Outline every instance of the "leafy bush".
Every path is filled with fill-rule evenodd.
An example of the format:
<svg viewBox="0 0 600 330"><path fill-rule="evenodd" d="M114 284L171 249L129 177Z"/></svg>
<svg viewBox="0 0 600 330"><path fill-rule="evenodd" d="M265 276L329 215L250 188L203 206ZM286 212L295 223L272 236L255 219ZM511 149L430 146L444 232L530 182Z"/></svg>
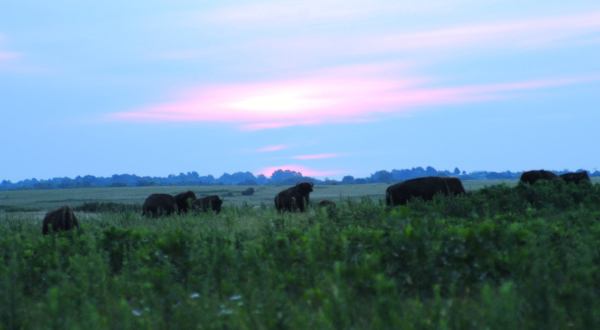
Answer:
<svg viewBox="0 0 600 330"><path fill-rule="evenodd" d="M599 328L600 318L600 187L551 183L511 188L499 185L458 197L436 197L433 202L413 201L406 206L388 208L375 200L343 201L332 211L316 208L304 214L279 214L268 208L229 208L219 215L202 214L149 219L128 210L120 213L108 208L96 218L81 218L82 231L41 236L39 220L5 214L0 220L0 316L0 328L100 328L182 328L301 328L346 329L383 328L532 329Z"/></svg>

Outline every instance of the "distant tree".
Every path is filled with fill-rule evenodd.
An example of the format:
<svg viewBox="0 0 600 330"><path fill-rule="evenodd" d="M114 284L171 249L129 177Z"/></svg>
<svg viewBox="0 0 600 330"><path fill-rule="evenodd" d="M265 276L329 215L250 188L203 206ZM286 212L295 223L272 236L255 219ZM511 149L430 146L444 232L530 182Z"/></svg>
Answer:
<svg viewBox="0 0 600 330"><path fill-rule="evenodd" d="M254 182L256 179L254 175L252 173L248 172L238 172L231 174L225 173L217 180L219 183L226 184L230 185L231 184L235 185L250 181Z"/></svg>
<svg viewBox="0 0 600 330"><path fill-rule="evenodd" d="M427 167L425 171L427 176L434 176L438 175L438 173L436 169L430 166L427 166Z"/></svg>
<svg viewBox="0 0 600 330"><path fill-rule="evenodd" d="M393 177L391 173L387 171L383 170L379 171L375 172L377 173L372 174L370 179L371 179L372 182L379 182L388 183L393 181Z"/></svg>
<svg viewBox="0 0 600 330"><path fill-rule="evenodd" d="M297 172L289 170L283 170L279 169L274 172L273 173L271 177L271 183L282 184L286 184L295 183L299 181L303 178L303 175L299 172Z"/></svg>
<svg viewBox="0 0 600 330"><path fill-rule="evenodd" d="M257 184L262 185L266 184L270 181L269 180L265 175L261 174L257 176L256 179Z"/></svg>
<svg viewBox="0 0 600 330"><path fill-rule="evenodd" d="M350 184L354 183L355 180L353 176L348 175L343 177L341 182L344 184Z"/></svg>

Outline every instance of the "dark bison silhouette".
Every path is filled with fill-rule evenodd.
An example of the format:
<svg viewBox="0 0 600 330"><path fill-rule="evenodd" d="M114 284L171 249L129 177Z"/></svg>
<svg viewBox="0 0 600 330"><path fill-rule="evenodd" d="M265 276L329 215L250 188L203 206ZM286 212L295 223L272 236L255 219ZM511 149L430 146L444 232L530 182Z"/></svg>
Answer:
<svg viewBox="0 0 600 330"><path fill-rule="evenodd" d="M465 190L461 182L458 178L450 177L422 177L404 181L390 186L386 190L386 203L388 206L403 205L407 203L411 198L421 198L426 201L431 201L436 194L453 195L464 194Z"/></svg>
<svg viewBox="0 0 600 330"><path fill-rule="evenodd" d="M161 194L152 194L147 197L143 205L143 215L147 216L156 217L164 215L170 215L177 212L178 208L176 200L172 195L159 193Z"/></svg>
<svg viewBox="0 0 600 330"><path fill-rule="evenodd" d="M219 196L215 195L210 195L197 199L193 202L193 206L194 210L205 212L211 210L218 214L221 210L221 208L223 201Z"/></svg>
<svg viewBox="0 0 600 330"><path fill-rule="evenodd" d="M246 196L250 196L254 194L255 193L255 189L251 187L241 192L241 195Z"/></svg>
<svg viewBox="0 0 600 330"><path fill-rule="evenodd" d="M591 183L591 181L587 171L581 171L579 172L575 172L567 173L560 175L561 179L568 183L576 183L574 184L587 183L587 184Z"/></svg>
<svg viewBox="0 0 600 330"><path fill-rule="evenodd" d="M309 198L309 194L313 191L313 184L308 182L303 182L299 183L293 187L286 189L278 193L274 199L275 207L279 212L290 211L290 212L298 210L303 213L310 202Z"/></svg>
<svg viewBox="0 0 600 330"><path fill-rule="evenodd" d="M196 199L196 196L194 192L190 191L185 191L187 192L180 193L174 196L178 209L179 214L180 213L187 213Z"/></svg>
<svg viewBox="0 0 600 330"><path fill-rule="evenodd" d="M336 207L336 203L330 200L321 200L318 204L319 207L335 208Z"/></svg>
<svg viewBox="0 0 600 330"><path fill-rule="evenodd" d="M49 212L45 216L43 223L42 234L45 235L51 232L63 231L67 231L75 228L79 229L79 224L77 219L72 209L68 206L64 206L60 208Z"/></svg>
<svg viewBox="0 0 600 330"><path fill-rule="evenodd" d="M541 180L554 180L558 178L558 176L552 172L544 170L531 170L533 171L529 171L523 172L520 178L520 183L533 184Z"/></svg>

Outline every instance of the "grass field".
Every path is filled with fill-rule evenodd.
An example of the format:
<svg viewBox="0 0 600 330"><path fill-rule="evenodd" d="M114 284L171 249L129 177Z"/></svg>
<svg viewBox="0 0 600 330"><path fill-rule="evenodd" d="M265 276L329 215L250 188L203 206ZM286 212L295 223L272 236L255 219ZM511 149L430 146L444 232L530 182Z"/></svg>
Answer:
<svg viewBox="0 0 600 330"><path fill-rule="evenodd" d="M224 211L218 215L210 213L148 219L133 211L77 213L83 228L79 231L41 236L41 219L45 209L65 204L75 205L95 201L139 204L151 191L178 192L189 187L119 188L0 192L0 206L0 329L433 329L600 329L600 185L584 186L550 183L528 187L496 186L480 189L482 182L466 182L472 193L461 197L436 198L433 202L414 201L407 206L386 208L380 200L386 185L318 186L311 199L329 198L339 201L336 209L311 208L306 214L277 214L272 207L273 194L284 187L260 187L256 195L245 199L238 193L246 187L190 187L199 194L229 194Z"/></svg>
<svg viewBox="0 0 600 330"><path fill-rule="evenodd" d="M288 186L255 186L256 192L253 196L242 196L241 192L249 186L179 186L177 187L130 187L108 188L93 188L45 190L0 191L0 210L29 210L33 211L46 210L64 205L77 206L87 202L110 202L130 204L142 204L145 198L152 193L168 193L172 194L188 190L194 191L198 196L215 194L224 199L224 207L232 206L251 205L273 205L273 199L276 193ZM333 200L356 199L366 197L377 199L383 199L388 184L365 184L363 185L317 185L311 196L312 200L329 199ZM516 181L491 180L480 180L476 181L464 181L465 190L476 190L486 186L502 183L512 186L516 184Z"/></svg>

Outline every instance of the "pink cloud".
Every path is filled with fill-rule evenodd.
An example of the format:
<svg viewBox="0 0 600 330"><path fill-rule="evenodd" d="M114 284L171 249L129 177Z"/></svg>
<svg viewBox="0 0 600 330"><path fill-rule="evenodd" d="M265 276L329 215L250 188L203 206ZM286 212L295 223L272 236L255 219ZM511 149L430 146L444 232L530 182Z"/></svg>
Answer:
<svg viewBox="0 0 600 330"><path fill-rule="evenodd" d="M340 0L315 0L293 1L279 0L275 1L264 1L245 4L238 4L230 6L219 7L196 16L197 20L213 22L213 23L245 25L254 26L258 25L285 24L312 21L332 21L352 19L400 12L404 13L427 12L445 10L448 2L455 4L465 2L465 0L453 0L416 2L412 1L394 1L390 2L382 1Z"/></svg>
<svg viewBox="0 0 600 330"><path fill-rule="evenodd" d="M267 50L270 57L284 57L287 61L291 57L307 58L311 56L339 58L343 56L354 55L398 53L405 55L407 51L415 51L425 55L433 50L465 52L466 48L521 49L535 49L554 45L564 46L565 41L576 44L593 42L597 39L600 28L600 10L580 13L517 19L499 19L442 26L438 24L418 30L399 29L393 30L388 27L384 30L370 29L362 33L342 33L331 31L324 31L316 35L297 34L283 37L249 38L228 45L231 51L255 53L260 50ZM423 5L410 2L371 3L357 0L347 1L338 0L324 1L311 0L299 2L288 2L274 1L222 7L195 16L192 20L194 26L208 22L224 23L228 27L246 28L274 24L295 24L312 20L323 20L334 23L344 19L354 19L370 15L377 17L395 12L406 14L413 11L427 13L457 8L457 3L442 1L434 3L428 1ZM192 50L174 50L161 55L164 59L181 60L197 59L210 53L210 47ZM454 0L454 2L463 2L467 0ZM259 35L273 35L268 32ZM220 49L225 45L219 44Z"/></svg>
<svg viewBox="0 0 600 330"><path fill-rule="evenodd" d="M599 77L586 77L534 80L495 84L487 84L446 87L432 86L430 78L408 75L404 73L382 74L373 68L367 69L358 65L355 72L351 66L336 70L328 70L296 79L217 85L207 85L182 91L173 96L172 101L109 115L114 120L136 122L200 122L232 124L247 130L271 129L292 126L353 122L377 119L384 115L403 113L429 107L477 102L511 97L515 92L562 86L595 80Z"/></svg>
<svg viewBox="0 0 600 330"><path fill-rule="evenodd" d="M341 156L340 154L334 153L322 153L318 154L315 154L299 155L292 157L293 159L302 160L313 160L326 159L337 158Z"/></svg>
<svg viewBox="0 0 600 330"><path fill-rule="evenodd" d="M274 172L278 170L288 170L301 173L305 176L316 177L323 177L339 175L343 173L343 171L337 170L318 170L310 168L300 165L290 164L292 165L284 165L267 167L262 169L257 172L270 178Z"/></svg>
<svg viewBox="0 0 600 330"><path fill-rule="evenodd" d="M478 24L472 24L422 31L392 34L370 38L361 46L367 49L374 47L380 51L393 50L400 50L409 48L418 49L433 47L455 48L460 46L477 45L484 45L498 47L537 47L577 36L600 31L600 11L582 14L529 19Z"/></svg>
<svg viewBox="0 0 600 330"><path fill-rule="evenodd" d="M419 30L373 31L351 34L322 34L318 36L303 36L280 38L268 38L260 40L251 40L244 47L248 49L268 49L272 52L280 52L289 56L296 54L318 54L337 57L350 54L355 55L401 53L405 56L407 51L415 51L426 55L434 50L444 50L444 56L449 52L457 51L462 52L475 48L512 49L534 49L557 45L564 46L564 42L580 43L595 39L600 31L600 10L585 13L537 18L489 21L484 23L466 23L458 25L441 26ZM334 41L335 48L330 47Z"/></svg>
<svg viewBox="0 0 600 330"><path fill-rule="evenodd" d="M17 59L21 56L19 53L10 51L3 50L2 51L1 46L5 41L7 39L4 35L0 33L0 62L9 61Z"/></svg>
<svg viewBox="0 0 600 330"><path fill-rule="evenodd" d="M0 62L4 61L8 61L18 59L20 56L20 54L15 52L1 51L0 49Z"/></svg>
<svg viewBox="0 0 600 330"><path fill-rule="evenodd" d="M261 153L272 152L280 151L288 148L288 146L286 145L280 144L278 145L271 145L262 147L257 149L256 151Z"/></svg>

